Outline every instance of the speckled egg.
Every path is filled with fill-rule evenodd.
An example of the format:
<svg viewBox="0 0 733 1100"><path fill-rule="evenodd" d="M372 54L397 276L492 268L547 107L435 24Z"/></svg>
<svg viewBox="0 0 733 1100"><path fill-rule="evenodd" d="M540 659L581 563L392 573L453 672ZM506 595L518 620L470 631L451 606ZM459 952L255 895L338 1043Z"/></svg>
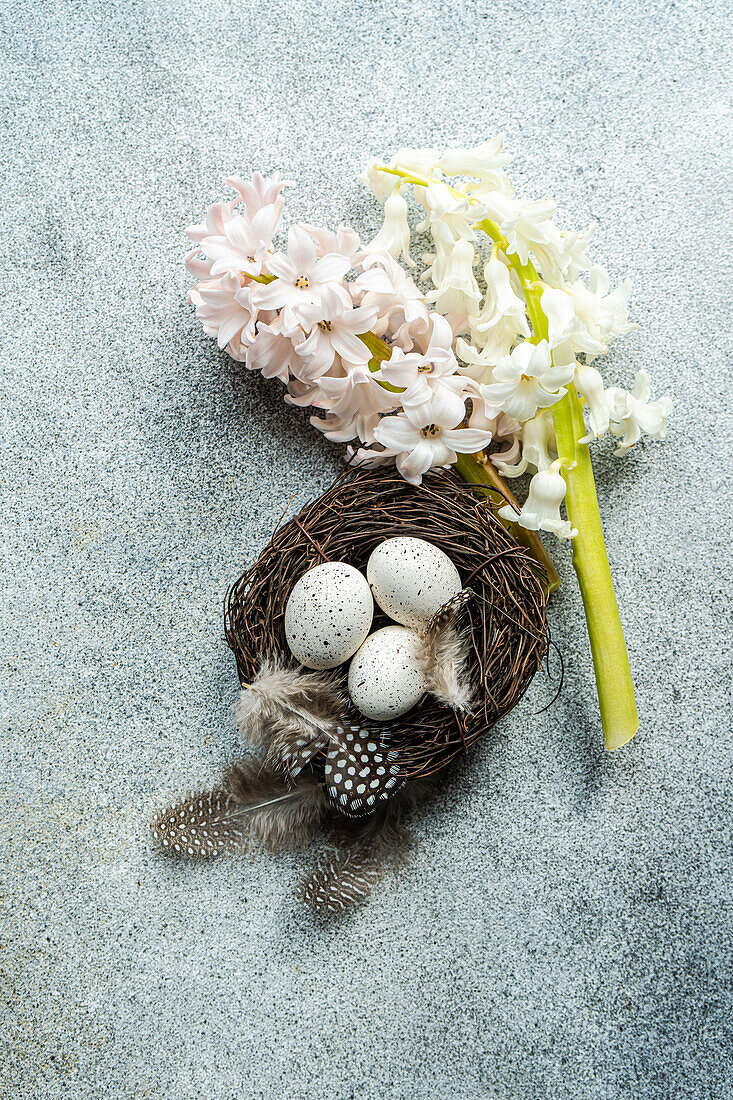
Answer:
<svg viewBox="0 0 733 1100"><path fill-rule="evenodd" d="M441 607L461 591L462 585L458 571L447 555L433 544L417 538L404 536L387 539L375 548L367 562L367 576L375 601L391 619L419 631Z"/></svg>
<svg viewBox="0 0 733 1100"><path fill-rule="evenodd" d="M415 632L402 626L387 626L371 634L353 657L348 671L348 692L355 706L362 714L376 721L388 721L405 713L418 703L427 690L427 684L420 668L418 658L423 642Z"/></svg>
<svg viewBox="0 0 733 1100"><path fill-rule="evenodd" d="M352 566L341 562L328 562L315 567L298 580L291 593L286 606L284 624L287 643L294 657L308 668L319 669L334 668L350 658L359 648L369 633L374 613L374 602L365 576Z"/></svg>

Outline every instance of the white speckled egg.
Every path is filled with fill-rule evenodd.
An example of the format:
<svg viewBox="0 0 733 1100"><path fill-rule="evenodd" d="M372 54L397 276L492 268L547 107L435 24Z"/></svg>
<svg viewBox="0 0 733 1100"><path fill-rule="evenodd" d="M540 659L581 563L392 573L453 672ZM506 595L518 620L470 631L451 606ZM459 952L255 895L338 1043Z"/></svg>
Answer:
<svg viewBox="0 0 733 1100"><path fill-rule="evenodd" d="M387 539L375 548L367 562L367 576L375 601L388 616L397 622L416 630L422 629L433 615L447 602L461 591L462 585L458 571L447 555L433 544L417 538L404 536Z"/></svg>
<svg viewBox="0 0 733 1100"><path fill-rule="evenodd" d="M305 666L314 669L334 668L352 656L367 636L371 627L375 605L365 576L352 566L342 562L328 562L315 567L298 580L291 593L286 606L284 624L287 643L294 657Z"/></svg>
<svg viewBox="0 0 733 1100"><path fill-rule="evenodd" d="M428 689L417 658L422 645L422 639L413 631L401 626L389 626L378 630L369 636L352 659L348 674L348 692L355 706L362 714L376 721L388 721L405 713L418 703Z"/></svg>

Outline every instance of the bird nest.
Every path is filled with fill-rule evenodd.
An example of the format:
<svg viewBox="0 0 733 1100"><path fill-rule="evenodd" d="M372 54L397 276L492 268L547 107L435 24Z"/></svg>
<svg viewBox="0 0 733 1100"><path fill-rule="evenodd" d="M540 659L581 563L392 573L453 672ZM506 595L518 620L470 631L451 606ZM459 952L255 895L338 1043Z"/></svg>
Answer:
<svg viewBox="0 0 733 1100"><path fill-rule="evenodd" d="M485 735L497 721L517 704L543 660L547 647L545 571L499 522L481 488L469 486L451 470L431 471L418 489L404 481L398 473L381 467L358 467L341 476L326 492L277 529L265 550L229 591L226 602L225 627L227 641L235 656L241 685L249 685L266 662L277 661L296 668L285 639L284 618L286 604L293 587L306 571L325 560L347 562L365 573L368 556L381 541L394 536L415 536L442 548L456 566L468 596L459 613L468 636L468 670L474 702L468 714L458 714L429 695L408 714L384 726L404 779L430 776ZM377 609L373 628L388 624L388 619ZM364 719L355 711L344 720L362 724ZM346 686L344 668L335 671Z"/></svg>

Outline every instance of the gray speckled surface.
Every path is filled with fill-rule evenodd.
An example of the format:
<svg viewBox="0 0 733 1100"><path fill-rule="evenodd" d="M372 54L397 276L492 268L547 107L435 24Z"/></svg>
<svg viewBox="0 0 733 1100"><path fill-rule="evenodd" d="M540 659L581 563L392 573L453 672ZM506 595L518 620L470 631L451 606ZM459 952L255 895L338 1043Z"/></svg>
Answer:
<svg viewBox="0 0 733 1100"><path fill-rule="evenodd" d="M731 969L729 650L729 612L730 418L720 410L728 381L730 246L727 6L719 0L463 4L195 0L5 4L2 8L3 346L4 693L3 935L2 1095L22 1098L433 1100L722 1098L733 1090L730 1049ZM263 543L292 492L299 501L329 483L338 454L280 402L277 386L243 374L203 337L184 302L183 229L231 171L280 168L296 182L289 214L374 231L379 212L354 179L365 157L408 143L473 142L503 127L518 157L513 176L531 196L554 195L567 224L600 223L595 252L616 277L631 271L638 331L619 344L607 372L627 384L642 365L677 404L668 443L642 445L625 464L598 448L597 470L610 550L643 712L643 730L628 748L608 757L601 748L579 601L563 554L564 587L551 612L568 671L562 700L538 716L549 690L540 682L416 823L421 845L412 863L348 923L317 927L291 893L309 854L175 868L152 853L145 830L150 805L213 776L236 749L230 713L237 680L221 634L222 593Z"/></svg>

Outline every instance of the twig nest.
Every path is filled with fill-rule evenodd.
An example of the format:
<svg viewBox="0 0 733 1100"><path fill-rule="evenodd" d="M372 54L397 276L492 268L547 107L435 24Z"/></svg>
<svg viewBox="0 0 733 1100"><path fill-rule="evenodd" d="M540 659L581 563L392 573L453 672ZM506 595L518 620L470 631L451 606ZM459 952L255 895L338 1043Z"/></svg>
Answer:
<svg viewBox="0 0 733 1100"><path fill-rule="evenodd" d="M308 668L321 670L334 668L348 660L361 646L370 631L374 612L373 598L367 581L363 574L347 563L332 561L314 567L297 581L287 601L284 626L288 646L295 659Z"/></svg>
<svg viewBox="0 0 733 1100"><path fill-rule="evenodd" d="M432 774L479 739L519 701L541 663L547 648L545 571L499 522L483 492L464 483L453 470L430 471L419 488L408 484L396 471L381 467L359 467L346 473L295 518L281 525L253 565L246 570L227 595L226 638L235 655L242 686L252 685L266 662L279 662L296 671L296 659L291 655L285 628L285 608L298 581L322 567L324 555L337 565L345 563L364 573L371 553L387 540L404 537L427 541L450 557L471 597L461 609L456 627L467 640L468 663L461 677L470 690L470 712L456 710L461 704L452 685L447 684L442 699L426 693L409 712L383 726L401 776L412 779ZM345 689L346 674L339 668L332 674L337 688ZM376 631L388 624L386 616L379 610L373 619ZM346 725L363 721L356 708L347 711ZM435 636L433 649L445 648L445 639Z"/></svg>
<svg viewBox="0 0 733 1100"><path fill-rule="evenodd" d="M458 570L446 553L434 545L420 538L402 536L386 539L371 553L367 565L367 578L376 603L394 621L421 633L436 613L461 591L462 585Z"/></svg>
<svg viewBox="0 0 733 1100"><path fill-rule="evenodd" d="M392 625L378 630L366 639L351 661L348 673L348 692L353 703L360 713L375 721L386 722L403 715L413 708L426 693L428 686L421 663L422 641L417 633L405 627Z"/></svg>

